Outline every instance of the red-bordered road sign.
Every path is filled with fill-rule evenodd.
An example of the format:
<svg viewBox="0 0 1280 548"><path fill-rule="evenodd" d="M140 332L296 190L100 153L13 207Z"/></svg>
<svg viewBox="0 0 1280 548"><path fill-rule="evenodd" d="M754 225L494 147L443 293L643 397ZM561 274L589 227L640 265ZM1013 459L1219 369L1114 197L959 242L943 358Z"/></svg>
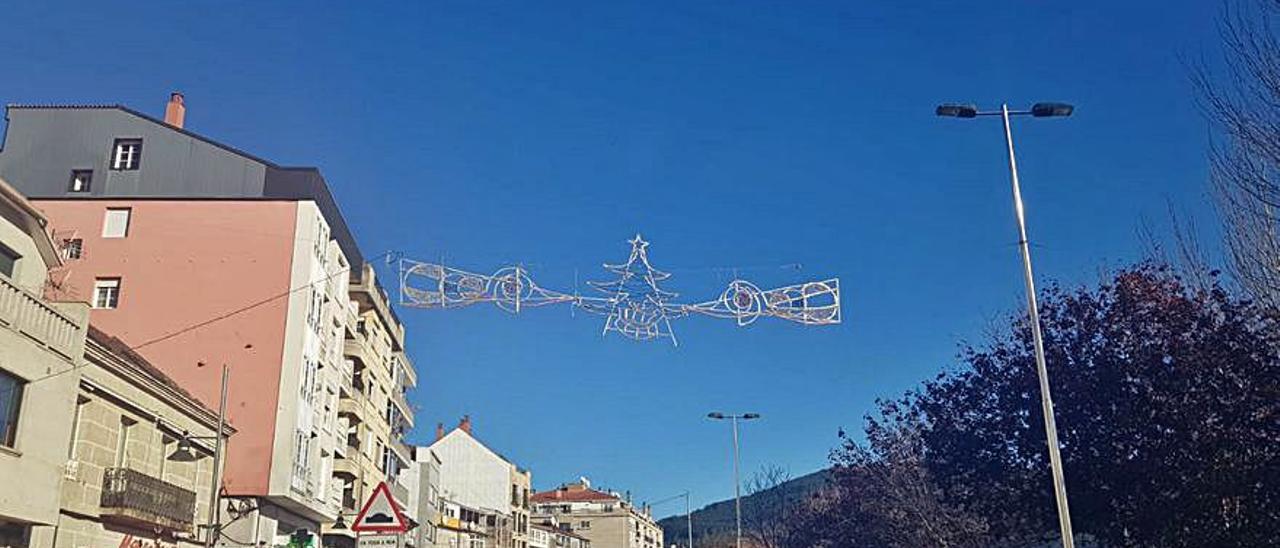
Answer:
<svg viewBox="0 0 1280 548"><path fill-rule="evenodd" d="M392 496L388 487L385 482L380 482L373 491L351 526L351 530L360 533L405 533L410 529L409 524L401 509Z"/></svg>

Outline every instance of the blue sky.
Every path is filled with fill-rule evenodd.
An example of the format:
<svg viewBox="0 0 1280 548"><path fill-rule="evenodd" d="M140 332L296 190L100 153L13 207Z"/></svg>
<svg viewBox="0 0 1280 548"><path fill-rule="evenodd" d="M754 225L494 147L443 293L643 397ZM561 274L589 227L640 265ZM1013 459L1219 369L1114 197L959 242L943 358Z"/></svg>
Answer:
<svg viewBox="0 0 1280 548"><path fill-rule="evenodd" d="M479 437L534 472L535 485L544 489L582 476L650 501L690 489L696 505L732 496L728 426L703 419L708 410L761 412L766 418L743 428L745 470L774 462L799 475L822 467L839 427L856 429L876 397L893 396L953 364L959 343L976 340L1021 305L1022 291L1000 129L995 120L963 121L934 118L937 102L969 101L988 106L1056 99L1078 105L1071 120L1020 120L1016 132L1037 271L1042 282L1092 283L1107 269L1142 257L1137 230L1143 218L1163 227L1169 205L1196 217L1213 243L1213 217L1205 195L1207 124L1195 107L1182 57L1214 56L1216 1L1050 2L491 2L362 2L345 9L305 9L265 3L131 3L125 6L56 2L7 3L0 27L0 101L10 103L122 103L159 115L170 90L186 93L188 128L284 164L321 166L367 256L389 249L482 272L523 262L544 287L572 289L575 279L608 279L598 264L625 260L628 237L643 232L654 264L675 274L664 286L695 300L717 295L733 271L765 287L839 276L843 288L845 324L813 329L766 320L741 330L728 321L689 318L676 324L680 347L600 336L601 320L559 308L511 316L492 307L447 311L402 310L421 380L416 441L429 441L435 424L471 414Z"/></svg>

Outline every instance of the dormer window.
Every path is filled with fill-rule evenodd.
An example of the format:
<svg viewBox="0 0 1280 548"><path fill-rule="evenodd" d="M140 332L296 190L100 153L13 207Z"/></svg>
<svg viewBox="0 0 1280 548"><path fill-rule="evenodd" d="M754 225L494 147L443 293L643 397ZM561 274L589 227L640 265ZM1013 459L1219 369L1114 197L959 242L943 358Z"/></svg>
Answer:
<svg viewBox="0 0 1280 548"><path fill-rule="evenodd" d="M142 143L142 139L116 139L114 143L111 164L111 170L122 170L126 171L139 169Z"/></svg>
<svg viewBox="0 0 1280 548"><path fill-rule="evenodd" d="M79 193L86 193L90 191L92 179L93 170L73 170L68 185L68 192Z"/></svg>

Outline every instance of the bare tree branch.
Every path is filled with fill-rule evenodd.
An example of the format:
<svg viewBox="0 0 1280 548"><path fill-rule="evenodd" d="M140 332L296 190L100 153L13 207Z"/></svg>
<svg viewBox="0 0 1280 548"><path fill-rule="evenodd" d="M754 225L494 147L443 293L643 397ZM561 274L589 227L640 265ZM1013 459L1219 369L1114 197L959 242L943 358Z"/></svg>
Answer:
<svg viewBox="0 0 1280 548"><path fill-rule="evenodd" d="M1276 213L1280 206L1280 41L1277 37L1275 16L1280 14L1280 2L1256 0L1247 4L1228 4L1218 28L1224 47L1224 68L1216 73L1202 63L1192 67L1192 79L1199 96L1199 105L1218 129L1210 153L1210 180L1216 207L1224 225L1224 243L1232 276L1254 300L1272 309L1280 309L1280 223Z"/></svg>

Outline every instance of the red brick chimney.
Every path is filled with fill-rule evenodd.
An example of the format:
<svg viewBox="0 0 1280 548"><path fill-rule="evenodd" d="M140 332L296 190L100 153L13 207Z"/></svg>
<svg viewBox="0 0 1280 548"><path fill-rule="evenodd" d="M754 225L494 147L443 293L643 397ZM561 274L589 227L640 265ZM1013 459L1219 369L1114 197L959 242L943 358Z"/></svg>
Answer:
<svg viewBox="0 0 1280 548"><path fill-rule="evenodd" d="M165 110L164 122L167 124L177 128L183 128L185 116L184 95L179 92L172 92Z"/></svg>
<svg viewBox="0 0 1280 548"><path fill-rule="evenodd" d="M443 423L438 423L436 430L436 440L438 441L444 437L445 431Z"/></svg>
<svg viewBox="0 0 1280 548"><path fill-rule="evenodd" d="M472 424L471 419L469 415L464 415L459 423L458 428L469 434L473 433L472 432Z"/></svg>

